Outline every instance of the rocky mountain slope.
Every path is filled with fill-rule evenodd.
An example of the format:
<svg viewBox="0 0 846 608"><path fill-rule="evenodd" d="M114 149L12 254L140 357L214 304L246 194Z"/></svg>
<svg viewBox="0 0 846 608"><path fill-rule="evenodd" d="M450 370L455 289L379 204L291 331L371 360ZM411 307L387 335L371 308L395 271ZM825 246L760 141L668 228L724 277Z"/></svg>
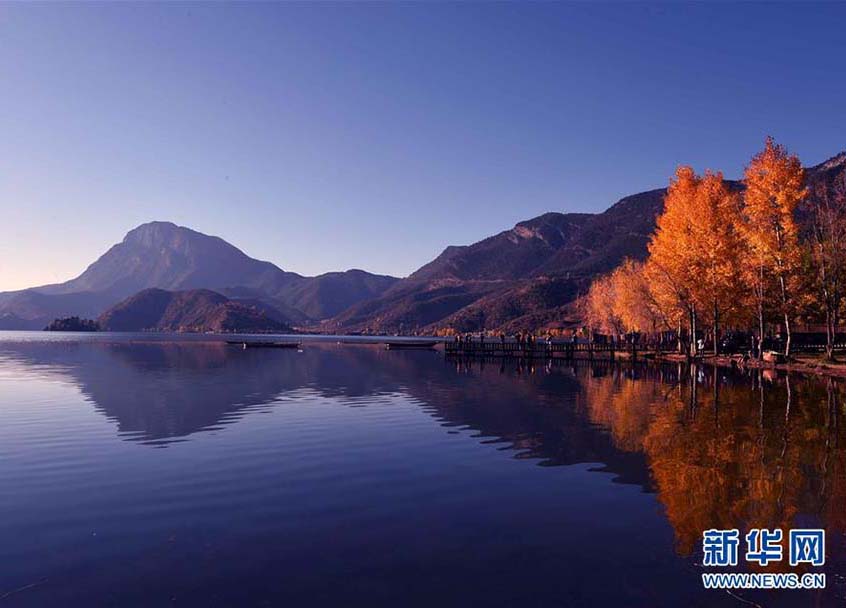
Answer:
<svg viewBox="0 0 846 608"><path fill-rule="evenodd" d="M562 311L552 312L572 300L592 276L612 269L626 257L643 258L658 213L663 203L664 190L654 190L624 198L602 214L565 214L553 212L519 223L515 227L471 245L447 248L438 257L386 291L381 297L355 305L324 325L335 331L395 332L432 331L444 327L452 327L462 331L508 327L533 326L541 319L546 323L562 316Z"/></svg>
<svg viewBox="0 0 846 608"><path fill-rule="evenodd" d="M323 274L305 281L300 281L283 291L278 297L287 306L303 313L312 319L327 319L344 311L353 305L380 295L398 281L395 277L371 274L362 270L354 269L344 272L334 272Z"/></svg>
<svg viewBox="0 0 846 608"><path fill-rule="evenodd" d="M166 331L199 332L278 332L290 331L290 327L268 315L266 310L230 300L219 293L203 289L180 291L169 291L153 288L143 290L112 307L100 316L97 321L101 329L107 331Z"/></svg>
<svg viewBox="0 0 846 608"><path fill-rule="evenodd" d="M657 216L661 210L666 189L656 189L623 198L604 212L597 214L572 214L550 213L519 223L515 227L471 245L447 247L439 256L387 290L381 297L358 304L324 324L329 331L358 331L380 333L409 332L433 332L447 327L462 331L477 331L481 329L535 329L579 322L569 304L587 287L595 276L611 270L626 258L644 259ZM830 184L846 171L846 152L806 170L809 188L821 183ZM729 181L731 188L742 189L741 182ZM806 204L816 204L813 192Z"/></svg>
<svg viewBox="0 0 846 608"><path fill-rule="evenodd" d="M166 222L150 222L131 230L120 243L113 246L78 277L65 283L38 288L38 292L50 295L76 293L105 293L120 297L126 297L148 287L156 287L169 290L242 286L266 292L278 291L288 284L302 278L296 274L283 271L271 263L253 259L222 239L204 234Z"/></svg>

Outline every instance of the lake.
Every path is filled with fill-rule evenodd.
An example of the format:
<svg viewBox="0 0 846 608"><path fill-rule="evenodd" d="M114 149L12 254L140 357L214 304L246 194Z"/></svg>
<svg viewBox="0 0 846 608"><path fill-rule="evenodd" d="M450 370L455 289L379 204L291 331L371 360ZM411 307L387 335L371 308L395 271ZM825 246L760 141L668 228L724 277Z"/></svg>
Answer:
<svg viewBox="0 0 846 608"><path fill-rule="evenodd" d="M846 599L846 396L842 384L824 379L668 365L591 363L522 365L515 361L464 362L447 359L439 351L386 351L375 345L306 341L303 350L239 349L202 336L82 335L5 332L0 341L0 606L645 606L843 606ZM702 589L702 530L754 527L827 529L826 590L736 593Z"/></svg>

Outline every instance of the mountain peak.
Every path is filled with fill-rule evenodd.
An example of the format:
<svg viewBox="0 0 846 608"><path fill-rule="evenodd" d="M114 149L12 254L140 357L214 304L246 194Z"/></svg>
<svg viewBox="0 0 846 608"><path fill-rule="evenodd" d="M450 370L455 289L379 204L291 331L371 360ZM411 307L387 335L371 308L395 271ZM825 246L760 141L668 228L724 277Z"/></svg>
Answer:
<svg viewBox="0 0 846 608"><path fill-rule="evenodd" d="M130 232L148 229L184 229L188 230L189 229L178 225L173 222L161 220L154 220L141 224Z"/></svg>
<svg viewBox="0 0 846 608"><path fill-rule="evenodd" d="M154 221L142 224L131 230L124 236L123 243L145 246L151 246L171 243L180 236L188 238L209 239L218 238L209 236L171 222L165 221Z"/></svg>
<svg viewBox="0 0 846 608"><path fill-rule="evenodd" d="M121 242L112 247L77 278L60 285L39 288L46 294L89 292L108 294L109 298L123 298L144 289L152 287L171 290L211 288L249 287L271 292L293 279L300 279L299 275L286 273L271 263L253 259L221 238L204 234L167 221L153 221L139 226L129 231Z"/></svg>
<svg viewBox="0 0 846 608"><path fill-rule="evenodd" d="M511 231L511 241L516 243L518 239L538 239L553 248L558 248L566 244L581 225L593 215L586 213L569 213L549 212L531 219L517 223Z"/></svg>
<svg viewBox="0 0 846 608"><path fill-rule="evenodd" d="M846 151L843 151L820 164L810 169L813 171L828 171L846 166Z"/></svg>

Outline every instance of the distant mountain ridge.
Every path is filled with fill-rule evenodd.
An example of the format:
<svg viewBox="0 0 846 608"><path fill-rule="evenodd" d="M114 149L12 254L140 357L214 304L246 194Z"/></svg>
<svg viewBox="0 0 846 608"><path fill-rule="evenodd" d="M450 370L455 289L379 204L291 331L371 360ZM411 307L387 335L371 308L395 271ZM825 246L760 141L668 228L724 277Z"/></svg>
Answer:
<svg viewBox="0 0 846 608"><path fill-rule="evenodd" d="M379 333L408 332L430 333L447 328L465 332L486 329L520 330L576 324L580 321L570 304L590 283L594 277L611 270L626 258L644 259L657 216L662 210L666 187L626 196L600 214L548 213L516 224L513 228L470 245L447 247L438 257L385 291L382 296L357 304L323 325L334 332L357 331ZM845 152L806 170L807 184L830 183L846 171ZM742 190L742 182L725 180L731 189ZM813 191L806 204L815 205Z"/></svg>
<svg viewBox="0 0 846 608"><path fill-rule="evenodd" d="M286 305L302 312L312 319L325 319L335 316L357 303L368 300L383 293L399 280L394 277L374 274L358 269L352 269L344 272L332 272L323 274L305 281L300 281L290 286L280 298Z"/></svg>
<svg viewBox="0 0 846 608"><path fill-rule="evenodd" d="M144 289L157 288L170 291L209 289L235 302L265 310L265 314L278 322L322 332L427 333L449 328L460 331L533 329L579 323L571 304L593 278L616 267L625 258L643 259L667 190L662 188L627 196L599 214L552 212L518 223L514 227L470 245L452 246L403 280L356 270L306 277L250 257L223 240L166 222L152 222L135 228L78 277L65 283L0 294L0 329L42 327L55 317L75 316L95 318L121 300ZM816 205L813 189L819 184L831 184L846 172L846 151L805 170L811 194L804 207ZM731 188L741 190L741 182L726 180Z"/></svg>
<svg viewBox="0 0 846 608"><path fill-rule="evenodd" d="M131 230L120 243L114 245L79 276L67 282L0 294L0 317L5 316L8 326L21 319L20 328L46 324L54 318L73 315L94 319L111 306L129 296L149 288L170 290L211 289L232 299L254 304L261 303L274 310L286 325L309 323L336 315L353 304L379 295L398 279L357 270L329 273L315 277L307 277L280 269L272 263L253 259L219 237L210 236L169 222L150 222Z"/></svg>
<svg viewBox="0 0 846 608"><path fill-rule="evenodd" d="M260 308L233 301L216 292L203 289L180 291L170 291L154 288L143 290L110 308L97 319L98 326L104 331L160 331L183 332L282 332L291 330L290 326L269 316Z"/></svg>
<svg viewBox="0 0 846 608"><path fill-rule="evenodd" d="M37 330L42 329L42 327L37 320L33 321L23 319L11 313L5 313L0 316L0 330Z"/></svg>
<svg viewBox="0 0 846 608"><path fill-rule="evenodd" d="M448 246L439 256L387 290L378 298L357 304L325 324L337 331L359 331L385 333L416 331L431 332L448 326L463 331L476 331L480 329L537 327L567 315L562 307L572 300L594 275L611 270L626 257L643 258L658 213L663 205L664 188L627 196L601 214L551 212L516 224L513 228L468 246Z"/></svg>

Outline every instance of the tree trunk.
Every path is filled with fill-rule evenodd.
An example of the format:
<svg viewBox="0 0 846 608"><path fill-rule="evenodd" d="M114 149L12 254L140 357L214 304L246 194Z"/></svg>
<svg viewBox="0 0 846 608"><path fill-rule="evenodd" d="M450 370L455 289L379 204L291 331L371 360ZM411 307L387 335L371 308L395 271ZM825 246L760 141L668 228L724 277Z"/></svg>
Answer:
<svg viewBox="0 0 846 608"><path fill-rule="evenodd" d="M784 319L786 331L785 354L785 358L789 358L791 351L791 330L790 325L789 316L786 312L784 315Z"/></svg>
<svg viewBox="0 0 846 608"><path fill-rule="evenodd" d="M834 359L833 349L837 339L837 330L839 323L839 315L840 301L841 299L839 285L836 283L833 289L832 302L833 302L832 309L832 319L831 323L832 327L832 359Z"/></svg>
<svg viewBox="0 0 846 608"><path fill-rule="evenodd" d="M759 266L759 282L756 295L757 301L757 313L759 329L757 348L757 356L759 360L763 360L763 352L762 347L764 336L764 320L763 297L764 292L763 265Z"/></svg>
<svg viewBox="0 0 846 608"><path fill-rule="evenodd" d="M829 301L827 301L826 310L826 359L830 361L833 360L833 349L835 336L834 318Z"/></svg>
<svg viewBox="0 0 846 608"><path fill-rule="evenodd" d="M829 287L829 276L825 243L824 230L822 226L817 229L816 233L819 246L818 253L820 281L822 286L823 300L825 307L826 333L826 346L825 350L826 358L829 361L833 359L833 343L834 339L832 321L834 316L832 307L833 299L833 294Z"/></svg>
<svg viewBox="0 0 846 608"><path fill-rule="evenodd" d="M782 305L786 336L785 349L784 353L786 358L790 357L791 332L787 299L786 281L782 272L779 277L782 299Z"/></svg>
<svg viewBox="0 0 846 608"><path fill-rule="evenodd" d="M689 349L690 357L695 357L697 354L697 340L696 336L697 326L697 316L695 307L690 307L689 318L690 316L690 338Z"/></svg>

